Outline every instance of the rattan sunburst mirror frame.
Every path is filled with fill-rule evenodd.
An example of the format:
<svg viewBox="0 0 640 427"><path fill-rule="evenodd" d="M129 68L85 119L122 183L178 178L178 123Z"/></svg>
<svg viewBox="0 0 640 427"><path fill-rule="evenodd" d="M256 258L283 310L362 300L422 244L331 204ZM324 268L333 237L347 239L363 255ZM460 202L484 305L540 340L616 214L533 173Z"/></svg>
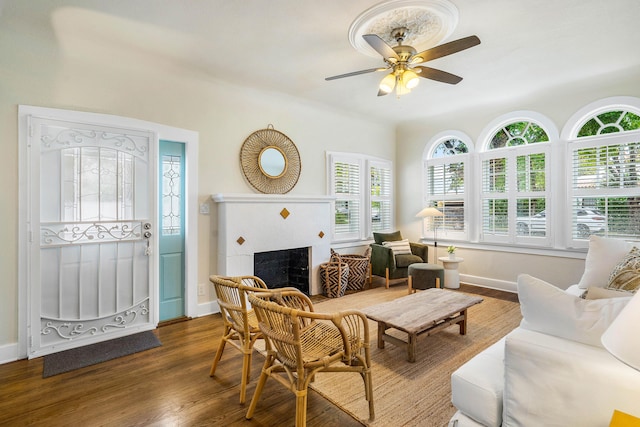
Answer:
<svg viewBox="0 0 640 427"><path fill-rule="evenodd" d="M274 129L271 124L266 128L255 131L245 139L240 151L240 160L243 173L250 185L261 193L272 194L284 194L290 191L296 184L299 178L301 170L301 164L299 152L294 142L283 133ZM276 176L269 175L264 170L260 162L262 154L269 148L274 148L284 156L284 167L282 173Z"/></svg>

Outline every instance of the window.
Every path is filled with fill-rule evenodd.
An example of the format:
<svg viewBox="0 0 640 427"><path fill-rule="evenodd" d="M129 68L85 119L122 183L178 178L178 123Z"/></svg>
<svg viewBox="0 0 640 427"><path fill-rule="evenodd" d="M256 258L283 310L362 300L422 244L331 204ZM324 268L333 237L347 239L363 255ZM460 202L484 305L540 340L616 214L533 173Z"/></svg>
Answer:
<svg viewBox="0 0 640 427"><path fill-rule="evenodd" d="M338 153L328 153L329 177L329 194L335 197L333 233L332 241L364 240L371 237L374 231L391 231L393 224L392 187L392 162L358 154Z"/></svg>
<svg viewBox="0 0 640 427"><path fill-rule="evenodd" d="M579 246L578 241L588 239L588 236L595 233L609 237L626 238L640 238L640 159L640 113L626 108L611 108L588 115L572 137L570 143L570 166L572 173L570 185L571 240L574 246Z"/></svg>
<svg viewBox="0 0 640 427"><path fill-rule="evenodd" d="M522 243L547 246L552 225L551 220L547 221L547 209L549 173L549 135L542 125L526 116L518 120L511 119L496 126L485 142L486 148L480 157L482 179L481 192L481 236L483 241L507 243Z"/></svg>
<svg viewBox="0 0 640 427"><path fill-rule="evenodd" d="M376 232L388 230L392 228L391 218L392 204L391 194L392 190L391 184L392 180L390 162L369 161L370 193L370 217L371 231Z"/></svg>
<svg viewBox="0 0 640 427"><path fill-rule="evenodd" d="M468 172L467 167L469 160L469 154L471 145L470 140L466 135L455 132L448 132L443 134L436 136L428 146L432 148L425 157L425 205L436 208L445 214L441 217L434 217L427 223L427 229L443 237L451 239L463 239L468 238L466 214L467 194L465 188Z"/></svg>

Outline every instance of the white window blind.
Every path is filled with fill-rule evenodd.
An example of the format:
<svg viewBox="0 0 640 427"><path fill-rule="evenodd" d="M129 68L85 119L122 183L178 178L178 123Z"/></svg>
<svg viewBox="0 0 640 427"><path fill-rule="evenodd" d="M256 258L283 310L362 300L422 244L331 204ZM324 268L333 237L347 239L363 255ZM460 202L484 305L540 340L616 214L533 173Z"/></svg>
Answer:
<svg viewBox="0 0 640 427"><path fill-rule="evenodd" d="M361 166L359 162L336 161L333 168L334 172L334 184L333 193L336 197L334 219L336 237L359 237L360 227L360 216L361 204L360 200L361 188Z"/></svg>
<svg viewBox="0 0 640 427"><path fill-rule="evenodd" d="M571 156L573 175L571 186L571 232L572 240L585 240L592 234L597 234L620 238L640 238L640 192L639 187L640 159L640 135L636 131L635 135L616 134L572 144Z"/></svg>
<svg viewBox="0 0 640 427"><path fill-rule="evenodd" d="M390 231L393 227L393 177L392 162L360 154L340 153L328 153L328 170L330 194L335 197L334 219L332 240L337 242L342 241L364 240L371 237L373 231Z"/></svg>
<svg viewBox="0 0 640 427"><path fill-rule="evenodd" d="M526 120L521 120L501 126L488 141L488 151L481 155L482 185L482 239L489 242L516 243L543 246L550 245L552 224L547 211L549 168L548 160L550 151L549 138L545 130L536 123Z"/></svg>
<svg viewBox="0 0 640 427"><path fill-rule="evenodd" d="M434 207L441 211L444 215L440 217L434 217L426 223L427 229L438 233L442 237L450 239L468 239L466 212L467 200L468 196L465 185L468 174L467 166L470 158L468 152L467 144L458 138L451 136L442 138L440 142L436 144L429 158L425 160L425 172L426 206Z"/></svg>
<svg viewBox="0 0 640 427"><path fill-rule="evenodd" d="M392 229L392 179L391 162L370 161L369 163L370 177L370 225L371 231L382 231Z"/></svg>

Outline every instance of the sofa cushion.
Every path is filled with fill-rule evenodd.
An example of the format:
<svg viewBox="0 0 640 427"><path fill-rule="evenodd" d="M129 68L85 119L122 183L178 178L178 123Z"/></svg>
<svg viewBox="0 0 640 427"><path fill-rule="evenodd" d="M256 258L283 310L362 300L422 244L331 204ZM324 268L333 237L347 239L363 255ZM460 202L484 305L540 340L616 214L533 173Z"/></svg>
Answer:
<svg viewBox="0 0 640 427"><path fill-rule="evenodd" d="M484 427L483 425L477 422L460 411L456 411L448 423L447 427Z"/></svg>
<svg viewBox="0 0 640 427"><path fill-rule="evenodd" d="M589 241L589 247L585 262L585 269L583 275L578 284L579 287L585 289L591 286L602 287L606 287L609 282L609 276L616 265L622 260L632 247L632 244L619 239L604 238L596 235L591 235Z"/></svg>
<svg viewBox="0 0 640 427"><path fill-rule="evenodd" d="M504 399L503 426L562 426L599 427L608 426L614 409L634 414L640 413L640 372L622 363L604 349L517 327L507 335L505 342Z"/></svg>
<svg viewBox="0 0 640 427"><path fill-rule="evenodd" d="M520 274L517 282L519 299L523 318L520 326L524 328L591 345L602 347L600 340L602 334L632 297L588 300L569 294L555 286L526 274Z"/></svg>
<svg viewBox="0 0 640 427"><path fill-rule="evenodd" d="M640 251L635 245L624 258L615 266L610 275L609 280L608 289L613 289L635 293L640 286Z"/></svg>
<svg viewBox="0 0 640 427"><path fill-rule="evenodd" d="M396 231L392 233L384 233L374 232L373 235L375 243L380 244L381 244L386 241L395 241L402 240L401 232L400 231Z"/></svg>
<svg viewBox="0 0 640 427"><path fill-rule="evenodd" d="M412 254L410 245L408 239L402 239L404 240L392 241L385 241L381 244L384 246L392 249L394 255L408 254Z"/></svg>
<svg viewBox="0 0 640 427"><path fill-rule="evenodd" d="M455 371L451 377L452 404L464 415L483 425L499 427L502 423L504 360L504 338L494 344L475 356Z"/></svg>

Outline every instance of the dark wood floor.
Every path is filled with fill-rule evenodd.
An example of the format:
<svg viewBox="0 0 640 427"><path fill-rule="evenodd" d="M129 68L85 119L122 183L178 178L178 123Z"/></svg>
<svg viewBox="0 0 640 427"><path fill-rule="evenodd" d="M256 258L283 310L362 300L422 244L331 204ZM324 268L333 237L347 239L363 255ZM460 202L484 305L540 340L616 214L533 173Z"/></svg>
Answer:
<svg viewBox="0 0 640 427"><path fill-rule="evenodd" d="M48 378L42 379L43 359L23 360L0 365L0 426L67 426L71 425L94 426L205 426L209 425L232 426L286 426L294 424L295 406L295 395L274 381L268 381L252 421L244 418L256 381L249 383L247 404L238 404L241 366L242 357L233 347L226 350L215 378L208 377L210 365L222 331L222 321L219 315L212 315L161 327L155 330L163 345L157 348ZM311 390L308 405L308 426L360 426L360 423ZM517 295L463 285L460 290L517 301ZM257 354L253 358L252 368L253 380L257 378L264 358ZM383 281L375 280L373 286L384 286Z"/></svg>
<svg viewBox="0 0 640 427"><path fill-rule="evenodd" d="M226 350L221 361L215 378L209 377L209 369L222 332L222 320L218 314L160 327L156 332L163 345L157 348L48 378L42 379L43 359L25 360L0 365L0 425L15 426L215 426L293 426L295 419L295 396L275 381L268 380L252 421L244 418L256 381L249 383L247 404L239 404L239 388L242 356L233 347ZM311 390L308 403L308 426L362 426L357 421ZM257 353L252 362L252 379L257 379L264 358ZM354 380L361 381L357 375Z"/></svg>

